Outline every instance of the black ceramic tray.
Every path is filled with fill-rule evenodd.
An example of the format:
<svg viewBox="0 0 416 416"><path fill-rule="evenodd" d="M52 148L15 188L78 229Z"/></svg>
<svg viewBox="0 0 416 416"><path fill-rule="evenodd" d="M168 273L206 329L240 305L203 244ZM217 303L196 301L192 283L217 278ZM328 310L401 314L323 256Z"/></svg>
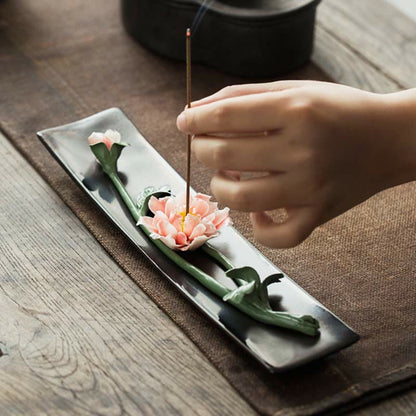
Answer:
<svg viewBox="0 0 416 416"><path fill-rule="evenodd" d="M193 31L192 41L193 61L203 63L228 73L248 77L270 77L289 72L306 63L312 53L316 8L321 0L217 0L213 1L193 0L121 0L123 21L126 31L146 47L164 56L181 60L185 60L185 32L187 27L192 27ZM210 5L206 12L200 6L204 4Z"/></svg>
<svg viewBox="0 0 416 416"><path fill-rule="evenodd" d="M119 131L123 141L131 146L125 149L118 162L119 171L129 193L134 197L150 185L157 187L169 185L175 194L184 190L185 182L143 137L120 109L112 108L76 122L39 132L38 136L52 154L85 192L154 265L179 291L245 349L271 371L279 372L291 369L339 350L357 341L359 336L334 315L285 275L281 282L269 286L270 299L278 305L277 309L300 315L309 314L318 319L321 326L319 337L313 337L263 324L252 319L214 295L163 255L136 225L108 178L97 163L89 147L87 138L94 131L104 131L110 128ZM261 278L281 271L266 258L232 227L226 227L218 237L209 242L225 253L236 266L253 266L259 273ZM196 264L229 286L234 287L224 275L223 271L204 256L195 252L187 254Z"/></svg>

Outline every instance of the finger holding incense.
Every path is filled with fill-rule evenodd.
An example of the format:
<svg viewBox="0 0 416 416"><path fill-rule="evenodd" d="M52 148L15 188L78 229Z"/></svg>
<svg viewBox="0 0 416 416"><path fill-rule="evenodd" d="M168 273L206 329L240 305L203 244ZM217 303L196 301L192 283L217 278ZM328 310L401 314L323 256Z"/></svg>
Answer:
<svg viewBox="0 0 416 416"><path fill-rule="evenodd" d="M277 94L265 93L225 99L220 101L197 107L188 108L180 114L177 120L177 127L183 132L187 134L236 133L263 132L267 130L275 130L283 127L283 111L288 107L284 104L288 95L284 92Z"/></svg>

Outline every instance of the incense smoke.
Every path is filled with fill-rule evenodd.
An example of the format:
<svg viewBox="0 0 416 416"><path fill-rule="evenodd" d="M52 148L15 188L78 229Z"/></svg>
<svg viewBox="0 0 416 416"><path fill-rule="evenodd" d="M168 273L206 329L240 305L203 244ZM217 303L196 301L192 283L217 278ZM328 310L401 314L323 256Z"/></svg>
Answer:
<svg viewBox="0 0 416 416"><path fill-rule="evenodd" d="M192 35L194 35L197 31L206 13L212 4L216 0L204 0L199 9L196 15L192 24L191 29Z"/></svg>

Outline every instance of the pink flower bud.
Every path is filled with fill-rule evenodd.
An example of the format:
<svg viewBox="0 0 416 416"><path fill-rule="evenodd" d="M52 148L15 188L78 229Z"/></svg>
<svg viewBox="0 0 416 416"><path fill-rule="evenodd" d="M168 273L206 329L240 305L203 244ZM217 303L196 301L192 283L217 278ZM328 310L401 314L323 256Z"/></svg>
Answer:
<svg viewBox="0 0 416 416"><path fill-rule="evenodd" d="M110 151L113 144L115 143L119 143L121 139L120 133L114 130L108 130L104 133L98 132L94 132L90 135L88 139L89 143L90 146L99 143L104 143L107 147L109 151Z"/></svg>

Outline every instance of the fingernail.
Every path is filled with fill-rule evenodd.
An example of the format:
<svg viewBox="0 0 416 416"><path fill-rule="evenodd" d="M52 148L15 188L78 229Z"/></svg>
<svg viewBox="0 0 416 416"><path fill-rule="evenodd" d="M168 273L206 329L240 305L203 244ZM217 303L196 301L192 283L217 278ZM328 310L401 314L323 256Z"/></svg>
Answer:
<svg viewBox="0 0 416 416"><path fill-rule="evenodd" d="M186 116L185 112L183 112L178 116L177 121L177 128L182 131L185 132L186 132L187 124Z"/></svg>

